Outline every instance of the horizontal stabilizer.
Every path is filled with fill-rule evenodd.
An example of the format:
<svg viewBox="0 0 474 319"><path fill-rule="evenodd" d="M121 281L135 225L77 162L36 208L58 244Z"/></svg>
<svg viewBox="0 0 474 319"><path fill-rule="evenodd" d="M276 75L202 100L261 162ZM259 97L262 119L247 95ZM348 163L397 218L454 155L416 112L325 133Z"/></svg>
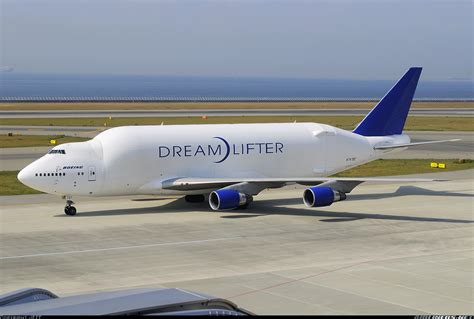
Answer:
<svg viewBox="0 0 474 319"><path fill-rule="evenodd" d="M442 140L434 141L420 142L410 143L400 144L382 145L378 146L374 146L374 149L377 150L392 149L408 147L421 145L432 144L442 143L447 142L452 142L459 141L462 139L452 139L448 140Z"/></svg>

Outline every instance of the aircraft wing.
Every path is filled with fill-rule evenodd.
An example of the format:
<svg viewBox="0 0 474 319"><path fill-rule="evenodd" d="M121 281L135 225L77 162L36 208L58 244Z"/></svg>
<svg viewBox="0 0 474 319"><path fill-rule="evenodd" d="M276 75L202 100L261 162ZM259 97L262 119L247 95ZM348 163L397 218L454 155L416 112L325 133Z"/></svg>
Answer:
<svg viewBox="0 0 474 319"><path fill-rule="evenodd" d="M324 183L338 184L343 185L355 185L350 189L363 182L399 182L397 183L415 182L448 181L441 179L411 178L358 177L351 178L345 177L299 177L291 178L205 178L197 177L191 178L182 177L162 181L162 189L185 191L196 190L218 189L236 184L248 183L246 184L259 184L265 187L262 188L280 187L286 184L294 183L306 185L316 185Z"/></svg>
<svg viewBox="0 0 474 319"><path fill-rule="evenodd" d="M434 144L438 143L451 142L459 141L462 139L451 139L449 140L441 140L435 141L419 142L411 143L399 144L379 145L374 146L374 149L378 150L389 149L401 148L413 146L429 144Z"/></svg>

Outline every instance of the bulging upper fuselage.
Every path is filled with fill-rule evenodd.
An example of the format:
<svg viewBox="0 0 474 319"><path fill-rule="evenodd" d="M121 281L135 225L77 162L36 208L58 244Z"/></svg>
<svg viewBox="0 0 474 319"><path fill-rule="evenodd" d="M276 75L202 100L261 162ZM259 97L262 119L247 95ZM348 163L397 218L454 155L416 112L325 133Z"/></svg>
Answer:
<svg viewBox="0 0 474 319"><path fill-rule="evenodd" d="M18 175L19 180L28 186L47 193L70 196L75 195L94 196L171 193L161 189L161 181L178 177L233 178L265 177L272 178L299 177L317 177L326 176L362 164L380 157L383 151L377 151L372 147L378 143L407 143L410 139L405 135L374 137L366 137L327 125L314 123L282 123L276 124L179 125L163 126L128 126L113 128L99 134L90 141L64 144L54 147L51 151L22 170Z"/></svg>

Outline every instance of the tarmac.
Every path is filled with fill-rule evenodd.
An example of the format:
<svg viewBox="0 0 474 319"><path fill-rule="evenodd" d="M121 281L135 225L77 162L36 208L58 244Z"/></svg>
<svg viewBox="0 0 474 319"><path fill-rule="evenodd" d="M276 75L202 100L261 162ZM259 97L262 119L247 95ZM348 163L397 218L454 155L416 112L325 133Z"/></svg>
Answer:
<svg viewBox="0 0 474 319"><path fill-rule="evenodd" d="M257 314L474 314L474 209L474 169L469 171L436 173L436 177L452 179L448 182L428 182L409 184L361 184L343 201L321 209L306 208L302 203L302 186L294 186L262 192L247 210L212 212L206 203L187 203L175 197L153 197L147 196L95 198L75 198L78 215L71 217L63 214L63 199L48 195L0 196L0 269L2 293L25 287L39 287L48 289L60 295L138 287L175 287L188 289L228 299Z"/></svg>
<svg viewBox="0 0 474 319"><path fill-rule="evenodd" d="M247 210L212 212L206 203L191 204L178 197L135 196L96 198L74 198L79 213L74 217L63 215L64 200L51 195L0 196L0 294L24 287L46 288L61 296L89 292L139 287L174 287L188 289L228 299L256 314L474 314L474 170L417 175L412 177L445 178L452 181L403 184L383 183L365 183L357 187L346 200L321 209L307 208L302 203L303 186L292 186L262 192ZM470 132L421 132L408 132L413 142L460 138L459 142L418 146L385 158L473 158L474 135ZM0 170L18 170L45 154L51 147L1 149ZM75 136L92 137L105 128L83 127L40 127L0 126L2 134L12 131L24 134L65 134ZM429 110L416 115L443 116L473 116L472 111L446 114L438 109L436 114ZM11 117L66 116L59 114L15 114ZM291 114L279 114L281 110L272 115L307 115L306 110L291 110ZM365 115L368 110L357 110L356 114L348 114L339 109L334 115ZM113 116L151 116L142 112L113 114ZM105 114L67 114L67 116L110 116L110 110ZM152 116L181 116L174 113L160 113Z"/></svg>

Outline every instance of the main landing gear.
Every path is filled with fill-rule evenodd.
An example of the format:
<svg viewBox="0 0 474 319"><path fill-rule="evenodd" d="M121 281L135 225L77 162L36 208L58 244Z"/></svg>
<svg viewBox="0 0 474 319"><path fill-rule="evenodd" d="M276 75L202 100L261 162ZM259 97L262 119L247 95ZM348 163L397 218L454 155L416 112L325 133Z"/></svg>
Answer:
<svg viewBox="0 0 474 319"><path fill-rule="evenodd" d="M72 216L76 215L76 208L71 205L75 203L71 200L69 198L66 202L66 207L65 205L64 211L66 215Z"/></svg>
<svg viewBox="0 0 474 319"><path fill-rule="evenodd" d="M204 195L198 194L200 195L186 195L185 197L185 201L189 203L193 203L204 202L205 200L205 195Z"/></svg>

